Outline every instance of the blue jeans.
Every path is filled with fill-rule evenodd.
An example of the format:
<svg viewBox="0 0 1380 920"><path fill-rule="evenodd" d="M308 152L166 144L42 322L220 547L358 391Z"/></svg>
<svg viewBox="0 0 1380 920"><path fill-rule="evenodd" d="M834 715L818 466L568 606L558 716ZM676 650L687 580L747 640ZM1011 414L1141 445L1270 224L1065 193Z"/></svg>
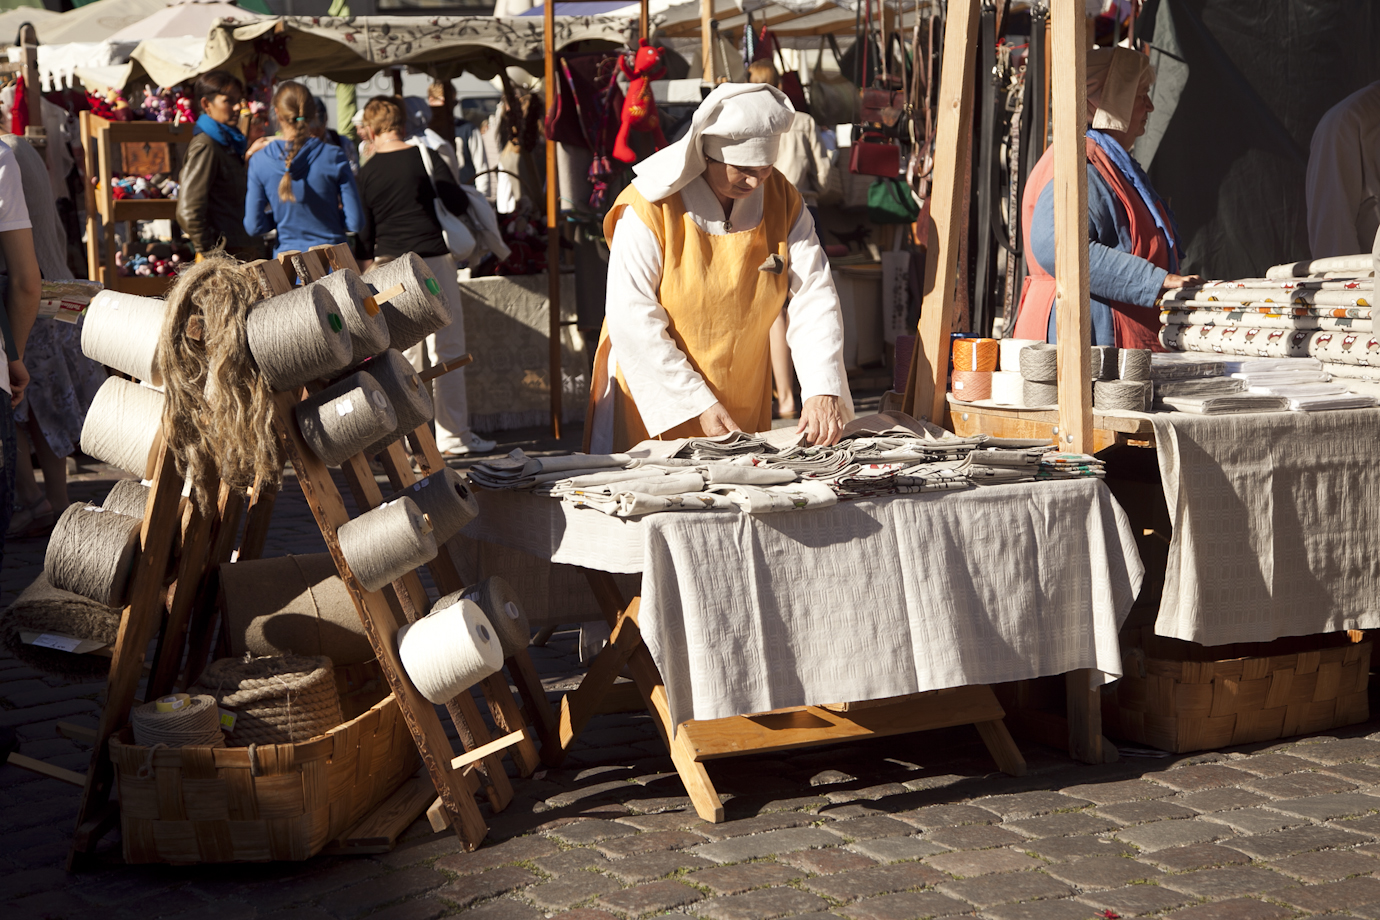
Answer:
<svg viewBox="0 0 1380 920"><path fill-rule="evenodd" d="M3 564L5 534L8 529L13 509L15 486L15 472L17 461L17 440L13 409L10 403L9 395L0 390L0 444L3 450L3 470L0 470L0 568Z"/></svg>

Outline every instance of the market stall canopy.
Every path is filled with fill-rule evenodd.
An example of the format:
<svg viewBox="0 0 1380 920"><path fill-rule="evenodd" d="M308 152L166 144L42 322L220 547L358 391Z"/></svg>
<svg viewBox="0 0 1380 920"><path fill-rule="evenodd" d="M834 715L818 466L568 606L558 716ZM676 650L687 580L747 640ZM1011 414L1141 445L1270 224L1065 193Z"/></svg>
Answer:
<svg viewBox="0 0 1380 920"><path fill-rule="evenodd" d="M35 24L41 45L65 44L75 42L104 42L113 34L154 14L167 6L167 0L96 0L98 1Z"/></svg>
<svg viewBox="0 0 1380 920"><path fill-rule="evenodd" d="M253 21L260 18L259 14L223 0L184 0L169 5L149 16L124 28L109 37L109 41L131 41L137 43L146 39L194 36L204 39L218 19L241 19Z"/></svg>
<svg viewBox="0 0 1380 920"><path fill-rule="evenodd" d="M57 20L62 14L42 8L20 7L6 10L0 14L0 40L8 44L15 41L19 29L25 22L32 23L38 32L40 24Z"/></svg>
<svg viewBox="0 0 1380 920"><path fill-rule="evenodd" d="M804 38L833 33L852 35L856 25L855 0L770 0L714 0L714 17L722 30L736 30L746 24L749 12L753 17L754 26L760 27L764 22L779 38ZM695 37L701 33L702 0L650 0L649 11L655 32L661 36L671 38ZM571 15L583 11L637 17L640 5L620 3L615 0L559 0L555 4L555 15ZM935 5L929 0L901 0L902 24L908 27L913 21L909 15L918 7L923 10ZM544 5L539 3L515 15L540 18L544 13ZM507 0L506 9L525 4L527 0Z"/></svg>
<svg viewBox="0 0 1380 920"><path fill-rule="evenodd" d="M193 66L163 57L164 51L154 42L143 42L131 56L159 86L172 86L215 68L238 72L256 55L255 40L276 33L286 34L290 60L275 72L279 79L316 74L337 82L360 83L386 68L409 65L449 80L466 71L487 80L506 66L536 65L543 60L543 32L541 19L478 17L269 17L249 24L220 21L209 32L201 60ZM631 24L628 17L614 16L557 17L555 27L557 48L589 40L619 47L627 42Z"/></svg>

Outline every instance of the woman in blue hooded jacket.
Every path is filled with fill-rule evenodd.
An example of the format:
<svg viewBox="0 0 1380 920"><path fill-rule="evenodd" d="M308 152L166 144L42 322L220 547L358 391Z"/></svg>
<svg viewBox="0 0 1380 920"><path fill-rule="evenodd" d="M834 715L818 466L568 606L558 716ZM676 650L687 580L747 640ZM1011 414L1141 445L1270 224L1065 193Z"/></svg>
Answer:
<svg viewBox="0 0 1380 920"><path fill-rule="evenodd" d="M320 114L307 87L295 82L282 83L273 97L281 138L250 155L244 225L250 235L261 236L277 228L275 255L284 251L305 251L314 245L344 243L347 232L359 232L363 218L358 191L352 169L339 147L325 142L317 133Z"/></svg>

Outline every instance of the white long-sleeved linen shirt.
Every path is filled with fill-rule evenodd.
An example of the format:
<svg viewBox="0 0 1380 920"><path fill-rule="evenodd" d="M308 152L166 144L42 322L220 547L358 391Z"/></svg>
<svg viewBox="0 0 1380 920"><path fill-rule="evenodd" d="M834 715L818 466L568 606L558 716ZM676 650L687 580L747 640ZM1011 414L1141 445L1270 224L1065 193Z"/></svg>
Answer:
<svg viewBox="0 0 1380 920"><path fill-rule="evenodd" d="M1312 259L1369 252L1380 224L1380 80L1345 98L1322 116L1316 128L1311 143L1306 186L1309 239Z"/></svg>
<svg viewBox="0 0 1380 920"><path fill-rule="evenodd" d="M611 445L613 420L610 405L615 367L621 369L647 431L654 436L698 416L717 402L712 392L668 333L669 317L658 299L664 255L654 234L629 207L618 218L610 252L606 311L611 348L608 367L609 387L597 395L591 450ZM837 293L809 211L804 208L788 234L789 275L788 340L804 400L816 395L838 395L846 419L853 411L842 359L843 321ZM686 211L701 230L712 235L752 231L762 222L763 188L734 204L731 221L726 219L722 207L702 175L680 191Z"/></svg>

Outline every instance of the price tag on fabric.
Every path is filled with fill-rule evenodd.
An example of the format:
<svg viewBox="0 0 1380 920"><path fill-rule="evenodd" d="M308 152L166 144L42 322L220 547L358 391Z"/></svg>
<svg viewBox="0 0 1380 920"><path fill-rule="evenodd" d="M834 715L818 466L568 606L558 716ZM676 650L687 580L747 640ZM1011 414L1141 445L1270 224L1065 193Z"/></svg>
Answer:
<svg viewBox="0 0 1380 920"><path fill-rule="evenodd" d="M67 652L74 652L81 643L81 639L46 633L40 635L33 640L32 645Z"/></svg>
<svg viewBox="0 0 1380 920"><path fill-rule="evenodd" d="M219 720L221 729L228 733L233 733L237 718L237 714L223 708L218 708Z"/></svg>

